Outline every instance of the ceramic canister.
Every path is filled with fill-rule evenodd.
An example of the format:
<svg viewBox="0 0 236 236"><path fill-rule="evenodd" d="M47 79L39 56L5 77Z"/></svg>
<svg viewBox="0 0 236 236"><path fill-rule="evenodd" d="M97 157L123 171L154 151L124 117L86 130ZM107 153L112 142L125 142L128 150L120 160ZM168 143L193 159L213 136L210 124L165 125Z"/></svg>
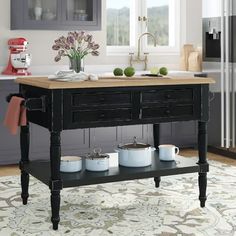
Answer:
<svg viewBox="0 0 236 236"><path fill-rule="evenodd" d="M85 161L86 170L91 171L107 171L109 168L109 155L107 154L101 154L101 150L100 148L98 149L94 149L94 153L90 154L87 155Z"/></svg>
<svg viewBox="0 0 236 236"><path fill-rule="evenodd" d="M138 143L137 142L135 136L134 138L134 142L132 143L127 144L123 145L119 145L117 149L114 150L117 152L118 152L119 160L119 165L127 167L143 167L150 166L152 163L152 153L155 149L155 148L148 144Z"/></svg>
<svg viewBox="0 0 236 236"><path fill-rule="evenodd" d="M63 172L67 172L69 173L81 171L82 167L82 158L77 156L65 156L61 157L60 171Z"/></svg>

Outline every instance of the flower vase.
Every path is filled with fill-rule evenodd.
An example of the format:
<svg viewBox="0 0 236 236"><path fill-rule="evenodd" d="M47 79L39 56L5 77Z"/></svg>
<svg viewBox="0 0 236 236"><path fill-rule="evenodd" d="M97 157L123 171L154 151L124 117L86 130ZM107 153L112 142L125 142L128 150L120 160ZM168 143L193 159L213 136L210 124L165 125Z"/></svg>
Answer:
<svg viewBox="0 0 236 236"><path fill-rule="evenodd" d="M74 57L76 58L70 58L70 69L75 71L77 73L81 72L79 71L84 71L84 60L78 57Z"/></svg>

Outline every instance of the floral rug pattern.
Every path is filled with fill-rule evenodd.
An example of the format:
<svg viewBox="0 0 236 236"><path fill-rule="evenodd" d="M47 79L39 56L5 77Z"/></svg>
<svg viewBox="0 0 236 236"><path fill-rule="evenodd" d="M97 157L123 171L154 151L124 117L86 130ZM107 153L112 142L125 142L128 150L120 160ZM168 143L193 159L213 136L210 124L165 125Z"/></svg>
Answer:
<svg viewBox="0 0 236 236"><path fill-rule="evenodd" d="M18 176L4 177L0 178L0 236L21 236L25 235L46 236L60 235L93 236L156 236L160 235L167 236L236 236L236 167L222 164L214 161L210 161L210 172L208 175L208 199L206 203L206 208L201 209L199 205L198 194L198 173L164 177L163 176L159 190L155 188L153 179L148 179L113 183L66 189L63 189L61 193L61 212L60 210L61 221L57 232L53 231L50 220L50 193L48 187L32 177L30 177L30 195L27 207L22 205L20 197L20 184Z"/></svg>

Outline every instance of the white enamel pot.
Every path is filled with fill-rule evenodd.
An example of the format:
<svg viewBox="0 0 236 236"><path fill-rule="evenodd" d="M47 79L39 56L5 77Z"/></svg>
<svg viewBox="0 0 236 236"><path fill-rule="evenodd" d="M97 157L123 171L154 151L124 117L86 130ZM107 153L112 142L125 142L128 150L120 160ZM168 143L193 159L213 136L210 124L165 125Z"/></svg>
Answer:
<svg viewBox="0 0 236 236"><path fill-rule="evenodd" d="M81 157L75 156L65 156L61 157L60 171L63 172L69 172L67 173L77 172L81 171L82 167L82 161Z"/></svg>
<svg viewBox="0 0 236 236"><path fill-rule="evenodd" d="M150 166L152 163L152 152L156 149L148 144L136 143L136 137L134 143L131 143L123 145L124 146L119 145L117 149L114 150L118 153L119 161L119 165L127 167L143 167Z"/></svg>
<svg viewBox="0 0 236 236"><path fill-rule="evenodd" d="M91 171L107 171L109 168L109 155L107 154L99 154L101 153L101 149L95 149L94 152L94 154L88 154L85 159L85 162L86 170Z"/></svg>

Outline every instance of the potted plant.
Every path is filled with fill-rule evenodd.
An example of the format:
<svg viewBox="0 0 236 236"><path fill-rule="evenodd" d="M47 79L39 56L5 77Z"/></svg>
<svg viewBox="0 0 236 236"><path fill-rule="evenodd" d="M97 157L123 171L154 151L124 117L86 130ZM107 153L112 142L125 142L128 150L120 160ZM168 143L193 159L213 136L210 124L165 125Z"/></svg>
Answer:
<svg viewBox="0 0 236 236"><path fill-rule="evenodd" d="M78 32L76 31L74 32L68 32L68 33L67 37L63 36L62 36L55 40L55 44L52 47L52 49L58 51L58 52L54 60L57 62L61 60L62 57L66 56L69 58L70 62L70 69L74 70L77 73L84 70L83 60L85 56L89 55L90 54L93 56L99 56L99 52L98 50L100 46L96 43L93 40L93 36L83 31Z"/></svg>

